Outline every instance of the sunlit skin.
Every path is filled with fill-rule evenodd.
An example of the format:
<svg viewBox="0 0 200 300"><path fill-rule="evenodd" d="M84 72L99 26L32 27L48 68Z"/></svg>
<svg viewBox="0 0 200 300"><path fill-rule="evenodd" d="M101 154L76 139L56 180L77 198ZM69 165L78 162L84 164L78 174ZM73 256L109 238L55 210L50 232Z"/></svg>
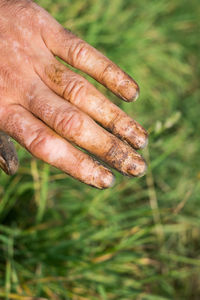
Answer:
<svg viewBox="0 0 200 300"><path fill-rule="evenodd" d="M89 185L102 189L113 185L114 179L112 172L96 160L76 147L76 145L86 150L111 167L128 176L142 176L147 168L142 156L134 150L146 147L147 142L147 134L145 130L118 107L111 102L83 77L70 70L54 57L57 56L67 63L93 77L119 97L128 102L135 101L139 94L139 88L135 81L101 53L70 32L66 30L43 9L30 0L0 0L0 130L11 136L36 157L60 169L75 178ZM5 170L5 163L0 165Z"/></svg>

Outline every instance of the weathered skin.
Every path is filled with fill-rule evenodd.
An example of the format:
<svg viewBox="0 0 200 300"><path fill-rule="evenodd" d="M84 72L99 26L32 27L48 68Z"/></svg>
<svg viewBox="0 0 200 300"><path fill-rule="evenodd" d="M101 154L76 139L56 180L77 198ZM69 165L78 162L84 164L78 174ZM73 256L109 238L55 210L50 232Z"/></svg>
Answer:
<svg viewBox="0 0 200 300"><path fill-rule="evenodd" d="M0 0L0 130L11 136L35 156L67 173L77 179L100 189L112 186L114 180L112 172L85 153L75 147L76 144L125 175L134 176L142 176L147 168L143 159L134 149L143 148L147 143L147 133L137 122L133 120L120 109L112 103L84 78L70 70L56 59L56 55L72 66L88 74L124 100L129 102L137 99L139 92L139 88L135 81L101 53L65 29L44 10L30 0ZM13 174L19 166L12 146L8 149L10 142L4 145L4 136L0 135L0 167L9 174ZM10 155L5 156L4 148Z"/></svg>

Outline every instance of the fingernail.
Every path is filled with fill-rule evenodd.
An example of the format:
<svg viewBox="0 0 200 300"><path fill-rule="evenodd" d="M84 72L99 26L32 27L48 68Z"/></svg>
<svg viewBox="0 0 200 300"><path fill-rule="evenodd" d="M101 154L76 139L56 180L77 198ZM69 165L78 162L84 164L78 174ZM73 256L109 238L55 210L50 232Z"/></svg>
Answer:
<svg viewBox="0 0 200 300"><path fill-rule="evenodd" d="M97 173L95 176L95 180L94 184L97 188L102 189L110 188L114 186L115 182L115 178L112 172L108 169L103 166L99 166Z"/></svg>
<svg viewBox="0 0 200 300"><path fill-rule="evenodd" d="M17 161L16 158L9 159L11 160L8 162L1 157L0 158L0 167L6 174L11 176L15 174L17 172L19 165L18 159Z"/></svg>
<svg viewBox="0 0 200 300"><path fill-rule="evenodd" d="M139 148L137 149L145 149L143 148L147 147L148 143L148 136L145 136L145 137L140 144Z"/></svg>
<svg viewBox="0 0 200 300"><path fill-rule="evenodd" d="M134 128L127 130L127 135L125 135L125 138L129 144L130 143L135 149L144 149L148 144L148 133L141 127L139 128L137 128L137 130Z"/></svg>
<svg viewBox="0 0 200 300"><path fill-rule="evenodd" d="M134 161L134 163L130 165L127 169L129 175L132 176L137 177L141 177L145 175L147 169L147 165L144 159L142 157Z"/></svg>
<svg viewBox="0 0 200 300"><path fill-rule="evenodd" d="M139 96L139 87L136 82L131 79L132 80L126 80L122 81L118 87L118 92L120 97L124 100L128 102L132 102L137 100Z"/></svg>

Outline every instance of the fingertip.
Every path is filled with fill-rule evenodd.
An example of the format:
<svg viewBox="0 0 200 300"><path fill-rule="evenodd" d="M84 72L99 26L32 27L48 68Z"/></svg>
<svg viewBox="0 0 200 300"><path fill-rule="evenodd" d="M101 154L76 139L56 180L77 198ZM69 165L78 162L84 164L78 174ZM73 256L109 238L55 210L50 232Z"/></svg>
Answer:
<svg viewBox="0 0 200 300"><path fill-rule="evenodd" d="M148 138L148 134L145 130L145 134L144 131L142 135L138 135L136 139L135 137L136 140L134 142L136 143L132 146L135 146L135 149L140 150L141 150L147 147L149 139Z"/></svg>
<svg viewBox="0 0 200 300"><path fill-rule="evenodd" d="M116 179L114 175L112 173L112 178L110 182L109 183L108 187L111 188L115 185Z"/></svg>
<svg viewBox="0 0 200 300"><path fill-rule="evenodd" d="M115 183L115 179L114 175L110 170L105 167L101 165L100 165L98 169L96 175L95 173L94 179L93 186L97 188L102 190L105 189L113 187Z"/></svg>
<svg viewBox="0 0 200 300"><path fill-rule="evenodd" d="M123 141L124 140L135 149L137 150L144 149L148 144L148 133L140 124L129 117L127 116L128 117L121 119L123 120L119 120L117 126L115 123L115 128L117 128L117 134L122 137Z"/></svg>
<svg viewBox="0 0 200 300"><path fill-rule="evenodd" d="M132 79L128 80L125 80L121 82L118 88L118 91L120 96L124 101L129 102L135 102L138 98L140 93L140 89L137 83Z"/></svg>
<svg viewBox="0 0 200 300"><path fill-rule="evenodd" d="M10 162L8 168L8 174L11 176L15 175L18 170L19 166L19 162L17 158L13 158Z"/></svg>
<svg viewBox="0 0 200 300"><path fill-rule="evenodd" d="M141 177L144 176L147 170L147 165L145 160L142 157L136 161L130 168L129 166L128 173L131 176L137 177Z"/></svg>
<svg viewBox="0 0 200 300"><path fill-rule="evenodd" d="M142 158L143 162L141 167L140 165L139 171L140 170L138 174L135 176L139 177L142 177L146 174L147 170L147 164L144 158Z"/></svg>
<svg viewBox="0 0 200 300"><path fill-rule="evenodd" d="M132 101L136 101L139 97L140 93L139 87L138 87L135 92L134 96L132 97Z"/></svg>
<svg viewBox="0 0 200 300"><path fill-rule="evenodd" d="M140 148L138 149L142 149L141 150L147 147L149 142L148 133L143 140L144 141L140 144Z"/></svg>

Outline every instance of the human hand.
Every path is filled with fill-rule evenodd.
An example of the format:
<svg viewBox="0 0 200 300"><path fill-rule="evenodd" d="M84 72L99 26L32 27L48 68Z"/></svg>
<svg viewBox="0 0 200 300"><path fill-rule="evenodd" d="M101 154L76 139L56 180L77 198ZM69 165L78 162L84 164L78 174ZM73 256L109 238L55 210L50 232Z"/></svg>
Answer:
<svg viewBox="0 0 200 300"><path fill-rule="evenodd" d="M86 150L113 168L128 176L140 176L144 174L146 165L142 157L134 149L143 148L147 143L147 133L142 127L111 102L83 77L73 72L57 60L55 56L59 57L70 65L87 73L124 100L130 102L137 99L139 91L138 84L101 53L65 29L43 9L29 0L0 0L0 130L11 136L36 157L58 168L77 179L85 183L101 189L109 187L113 184L113 175L111 171L88 155L75 147L75 145Z"/></svg>

